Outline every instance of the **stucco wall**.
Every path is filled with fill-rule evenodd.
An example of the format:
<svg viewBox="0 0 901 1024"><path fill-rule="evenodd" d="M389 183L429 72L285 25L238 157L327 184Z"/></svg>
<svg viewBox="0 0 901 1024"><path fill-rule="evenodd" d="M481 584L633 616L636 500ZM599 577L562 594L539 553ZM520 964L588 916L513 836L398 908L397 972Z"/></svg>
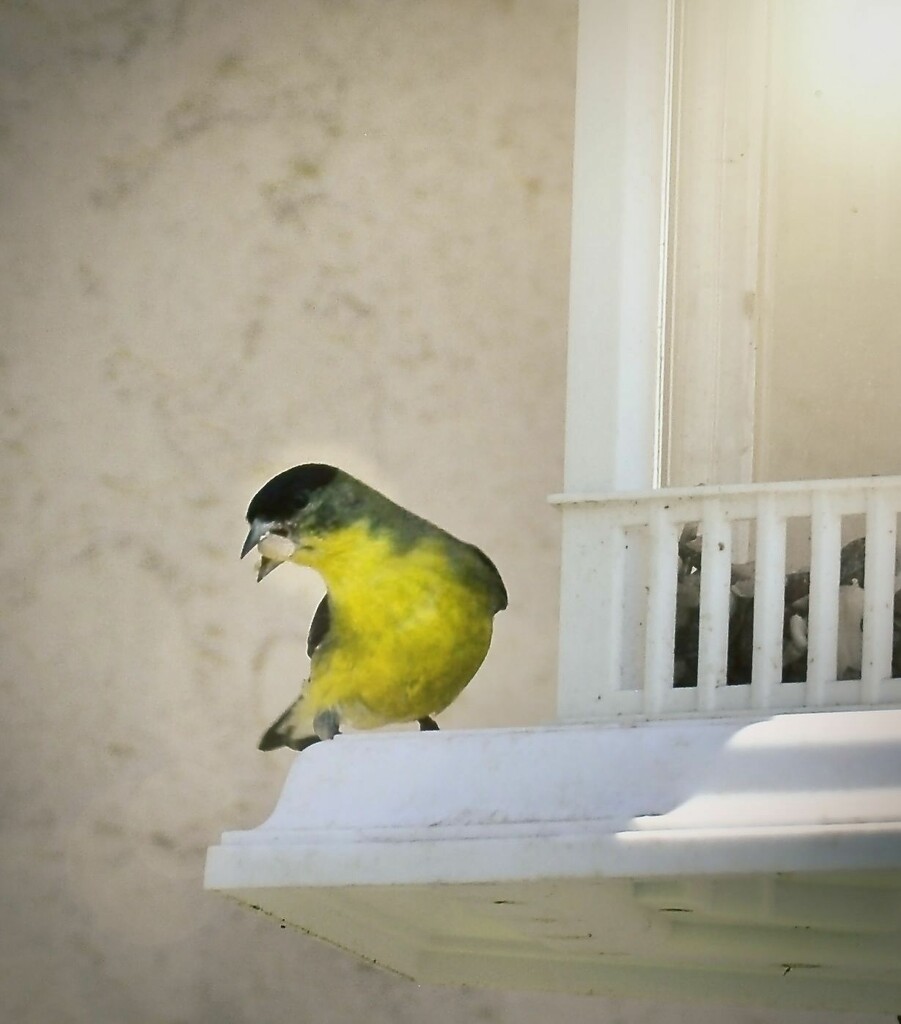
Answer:
<svg viewBox="0 0 901 1024"><path fill-rule="evenodd" d="M512 595L485 669L443 721L445 727L535 722L552 717L559 529L544 495L560 487L575 9L571 1L262 0L248 5L216 0L83 0L61 4L23 1L0 9L3 366L2 737L0 748L3 1019L18 1022L462 1021L617 1020L765 1020L773 1015L492 993L449 993L417 988L200 891L204 850L224 828L251 828L269 814L291 755L256 752L258 733L291 697L303 670L303 630L320 592L314 575L287 568L256 587L251 564L237 562L245 503L269 473L306 459L334 460L492 553Z"/></svg>

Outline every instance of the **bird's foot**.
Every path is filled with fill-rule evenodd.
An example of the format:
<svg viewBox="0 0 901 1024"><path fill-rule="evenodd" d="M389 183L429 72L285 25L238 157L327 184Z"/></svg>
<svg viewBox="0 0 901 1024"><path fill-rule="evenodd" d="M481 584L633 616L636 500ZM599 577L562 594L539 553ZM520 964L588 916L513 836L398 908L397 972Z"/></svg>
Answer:
<svg viewBox="0 0 901 1024"><path fill-rule="evenodd" d="M439 727L436 721L429 716L417 720L421 731L438 731Z"/></svg>
<svg viewBox="0 0 901 1024"><path fill-rule="evenodd" d="M322 740L329 740L340 734L340 720L338 714L333 710L329 709L321 712L315 716L313 723L313 727L317 737Z"/></svg>

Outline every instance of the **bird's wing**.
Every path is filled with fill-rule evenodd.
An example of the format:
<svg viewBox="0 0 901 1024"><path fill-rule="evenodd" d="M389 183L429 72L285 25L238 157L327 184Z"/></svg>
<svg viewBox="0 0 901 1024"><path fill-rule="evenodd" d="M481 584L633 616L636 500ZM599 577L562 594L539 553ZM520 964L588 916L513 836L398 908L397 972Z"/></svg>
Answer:
<svg viewBox="0 0 901 1024"><path fill-rule="evenodd" d="M307 654L310 658L319 645L325 640L330 628L330 612L327 594L322 599L315 612L311 622L307 640Z"/></svg>
<svg viewBox="0 0 901 1024"><path fill-rule="evenodd" d="M474 545L470 545L475 555L487 570L493 581L497 598L497 611L506 609L508 604L508 595L503 581L497 568L491 559L480 549Z"/></svg>

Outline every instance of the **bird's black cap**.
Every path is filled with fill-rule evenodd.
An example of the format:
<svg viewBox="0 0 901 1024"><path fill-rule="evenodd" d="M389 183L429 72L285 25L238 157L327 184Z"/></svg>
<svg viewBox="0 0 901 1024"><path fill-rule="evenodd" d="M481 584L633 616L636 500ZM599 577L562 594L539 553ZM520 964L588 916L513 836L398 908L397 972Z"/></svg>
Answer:
<svg viewBox="0 0 901 1024"><path fill-rule="evenodd" d="M295 515L307 505L312 494L331 483L339 471L330 465L312 463L294 467L284 471L271 479L259 490L250 503L246 517L249 523L258 519L271 522L287 520Z"/></svg>

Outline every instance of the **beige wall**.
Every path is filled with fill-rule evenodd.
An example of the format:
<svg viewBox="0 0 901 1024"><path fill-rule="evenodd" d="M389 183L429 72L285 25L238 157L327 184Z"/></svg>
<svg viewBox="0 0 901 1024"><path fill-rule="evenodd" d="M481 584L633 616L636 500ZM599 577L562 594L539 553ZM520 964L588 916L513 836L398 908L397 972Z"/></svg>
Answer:
<svg viewBox="0 0 901 1024"><path fill-rule="evenodd" d="M667 480L675 484L852 476L901 473L901 404L895 398L901 371L901 120L901 6L894 0L684 0L680 7L673 204L670 222L670 357L668 371Z"/></svg>
<svg viewBox="0 0 901 1024"><path fill-rule="evenodd" d="M796 0L772 5L769 163L764 237L767 308L764 316L759 383L758 478L781 479L901 473L901 403L897 398L901 366L901 63L898 59L901 9L895 0Z"/></svg>
<svg viewBox="0 0 901 1024"><path fill-rule="evenodd" d="M0 11L3 99L0 158L3 235L3 534L0 1004L16 1024L158 1022L547 1020L765 1020L767 1015L488 993L437 993L382 974L295 932L282 930L200 889L204 850L224 828L252 828L270 812L291 755L259 755L257 734L291 697L303 668L303 631L319 592L314 576L282 569L257 589L251 566L237 561L245 503L269 473L307 458L334 460L491 552L512 592L488 664L444 721L452 727L534 722L552 717L559 525L544 496L560 486L575 8L572 1L261 0L253 4L191 0L23 2Z"/></svg>
<svg viewBox="0 0 901 1024"><path fill-rule="evenodd" d="M292 698L305 667L304 629L321 590L314 574L282 570L257 588L251 563L238 561L246 502L271 472L310 458L336 461L489 551L501 567L512 597L484 672L444 721L451 726L544 721L553 715L558 523L544 496L560 486L575 12L573 3L173 2L95 3L6 5L2 17L4 107L2 145L4 442L3 787L3 964L14 1021L161 1021L343 1019L376 1000L375 1019L393 1020L398 1002L426 1006L433 1000L200 891L204 851L224 828L254 826L270 812L291 756L257 753L260 730Z"/></svg>

